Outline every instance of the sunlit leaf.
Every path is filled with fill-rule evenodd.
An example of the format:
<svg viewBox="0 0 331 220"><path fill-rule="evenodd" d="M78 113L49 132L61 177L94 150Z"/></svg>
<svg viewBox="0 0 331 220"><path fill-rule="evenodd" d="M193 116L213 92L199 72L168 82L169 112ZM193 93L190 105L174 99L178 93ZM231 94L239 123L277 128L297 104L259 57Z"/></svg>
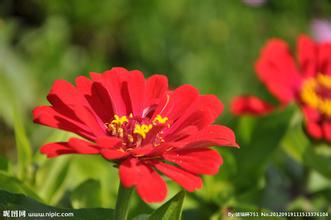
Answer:
<svg viewBox="0 0 331 220"><path fill-rule="evenodd" d="M3 156L1 154L0 157L0 170L6 172L9 168L9 160Z"/></svg>
<svg viewBox="0 0 331 220"><path fill-rule="evenodd" d="M269 115L263 117L255 118L254 126L251 126L251 137L244 136L245 140L241 141L241 134L237 132L238 142L241 147L236 153L236 157L238 164L238 172L237 176L236 181L237 186L247 186L247 187L256 185L259 175L263 174L267 166L271 161L274 152L279 146L281 141L287 130L291 116L293 115L293 107L288 107L282 111L278 111ZM245 125L246 130L249 126ZM237 130L240 131L240 128Z"/></svg>
<svg viewBox="0 0 331 220"><path fill-rule="evenodd" d="M71 167L67 176L67 181L65 185L68 188L75 188L81 183L91 178L100 181L101 187L102 207L115 207L115 203L117 194L119 178L118 177L118 172L117 168L114 168L112 163L97 155L70 155L71 161Z"/></svg>
<svg viewBox="0 0 331 220"><path fill-rule="evenodd" d="M328 146L320 146L315 142L309 139L308 135L304 131L304 122L299 118L293 122L282 144L285 151L294 159L302 164L303 164L314 169L326 177L331 178L331 151ZM325 151L320 151L324 147Z"/></svg>
<svg viewBox="0 0 331 220"><path fill-rule="evenodd" d="M19 175L19 176L24 178L27 173L29 170L32 161L32 151L30 143L26 134L25 128L24 127L22 123L23 119L19 115L18 111L15 111L14 118L14 125L15 137L17 153L18 157Z"/></svg>
<svg viewBox="0 0 331 220"><path fill-rule="evenodd" d="M174 197L164 204L159 208L154 211L148 219L151 220L177 220L181 219L181 215L183 202L184 201L185 193L186 192L182 191L178 193L174 196Z"/></svg>
<svg viewBox="0 0 331 220"><path fill-rule="evenodd" d="M73 208L95 208L100 207L102 206L101 195L101 185L99 181L91 179L89 179L82 183L74 189L71 193L71 200Z"/></svg>
<svg viewBox="0 0 331 220"><path fill-rule="evenodd" d="M36 183L38 191L42 198L49 202L54 203L59 199L57 196L65 192L61 188L66 180L67 175L70 167L70 158L68 155L67 157L53 158L55 159L47 160L43 165L37 172Z"/></svg>
<svg viewBox="0 0 331 220"><path fill-rule="evenodd" d="M3 189L12 192L18 193L22 193L34 198L40 200L40 199L37 195L31 188L27 186L21 181L15 177L9 175L1 171L0 172L0 189Z"/></svg>
<svg viewBox="0 0 331 220"><path fill-rule="evenodd" d="M140 215L139 215L133 218L132 220L147 220L150 215L146 214L142 214Z"/></svg>
<svg viewBox="0 0 331 220"><path fill-rule="evenodd" d="M314 149L314 146L309 146L311 147L307 148L303 156L304 163L308 166L316 170L321 174L331 179L331 156L320 154L317 151L317 149Z"/></svg>

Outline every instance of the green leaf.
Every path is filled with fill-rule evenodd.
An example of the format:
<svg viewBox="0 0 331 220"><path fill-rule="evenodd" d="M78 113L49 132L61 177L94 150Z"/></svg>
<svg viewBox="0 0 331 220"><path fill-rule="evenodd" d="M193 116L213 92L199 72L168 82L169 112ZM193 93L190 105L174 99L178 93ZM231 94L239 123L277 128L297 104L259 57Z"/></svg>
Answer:
<svg viewBox="0 0 331 220"><path fill-rule="evenodd" d="M70 169L67 176L65 184L65 188L73 188L85 181L92 178L100 181L102 187L101 188L103 207L115 207L115 203L117 196L117 188L119 181L118 176L117 169L114 169L112 164L101 156L93 155L70 155L71 161Z"/></svg>
<svg viewBox="0 0 331 220"><path fill-rule="evenodd" d="M182 207L185 195L185 191L181 191L178 193L170 200L154 211L148 219L151 220L177 220L181 219Z"/></svg>
<svg viewBox="0 0 331 220"><path fill-rule="evenodd" d="M133 220L147 220L148 219L150 215L148 214L141 214L137 216L132 219Z"/></svg>
<svg viewBox="0 0 331 220"><path fill-rule="evenodd" d="M17 153L18 155L19 177L24 178L29 171L32 159L32 151L31 146L26 134L25 129L22 122L22 118L18 111L16 110L15 109L14 118L14 125L15 137Z"/></svg>
<svg viewBox="0 0 331 220"><path fill-rule="evenodd" d="M6 171L4 172L8 171L9 167L9 160L5 157L1 155L0 156L0 170L2 171Z"/></svg>
<svg viewBox="0 0 331 220"><path fill-rule="evenodd" d="M204 187L195 193L196 197L189 195L188 198L189 200L191 198L197 200L195 201L202 204L202 200L205 202L212 202L216 204L223 204L227 202L231 198L235 191L235 186L232 181L237 175L237 165L235 157L237 152L241 149L234 149L237 151L229 151L229 149L222 148L218 150L222 156L224 162L220 169L219 173L214 176L203 176Z"/></svg>
<svg viewBox="0 0 331 220"><path fill-rule="evenodd" d="M41 199L27 186L22 182L15 177L9 175L1 171L0 172L0 189L3 189L11 192L22 193L39 200Z"/></svg>
<svg viewBox="0 0 331 220"><path fill-rule="evenodd" d="M72 191L71 196L71 202L73 207L76 208L93 208L100 207L102 206L101 197L101 186L100 181L89 179L82 183L75 189Z"/></svg>
<svg viewBox="0 0 331 220"><path fill-rule="evenodd" d="M112 209L95 208L91 209L71 209L59 208L46 205L36 201L21 194L10 193L4 190L0 190L0 210L26 210L26 214L31 213L55 213L53 212L62 213L73 213L74 217L67 217L73 219L85 220L96 219L112 219L113 211Z"/></svg>
<svg viewBox="0 0 331 220"><path fill-rule="evenodd" d="M288 131L282 142L282 147L288 155L298 162L301 163L303 162L303 154L310 144L310 142L303 130L303 123L301 114L296 114L292 121Z"/></svg>
<svg viewBox="0 0 331 220"><path fill-rule="evenodd" d="M30 93L29 88L30 86L27 80L22 82L20 76L25 74L24 68L15 68L21 66L14 61L14 62L4 56L3 51L0 49L0 58L5 58L0 60L0 100L2 104L0 106L0 117L2 117L9 126L13 125L14 129L16 145L18 166L18 174L20 178L24 178L28 172L30 167L31 160L32 154L31 147L26 134L23 124L23 113L27 104L25 100L31 99L25 96ZM19 87L17 84L20 80L22 84ZM8 55L10 58L13 54L9 53ZM12 66L8 63L16 64ZM21 93L17 92L22 89ZM0 48L2 47L1 42L0 43ZM15 57L12 58L15 60Z"/></svg>
<svg viewBox="0 0 331 220"><path fill-rule="evenodd" d="M47 160L43 165L38 171L36 178L36 186L39 190L39 194L48 202L54 204L56 203L58 198L56 196L64 192L61 188L66 180L71 163L70 156L63 156L61 157Z"/></svg>
<svg viewBox="0 0 331 220"><path fill-rule="evenodd" d="M309 167L314 169L327 178L331 178L331 152L329 146L319 146L315 143L311 142L310 140L304 131L302 118L299 118L293 122L282 144L283 148L292 158L301 163Z"/></svg>
<svg viewBox="0 0 331 220"><path fill-rule="evenodd" d="M319 153L315 146L311 145L306 150L303 155L303 160L306 165L314 169L324 176L331 179L331 156L325 155Z"/></svg>
<svg viewBox="0 0 331 220"><path fill-rule="evenodd" d="M275 112L267 116L252 118L252 117L248 120L244 118L238 120L245 120L245 123L239 123L238 134L237 132L238 142L241 147L236 153L236 157L238 164L238 172L241 172L237 176L236 182L238 186L249 187L256 185L258 180L258 177L263 174L266 168L271 161L274 152L280 144L283 137L286 133L290 119L293 114L293 107L289 107L284 110ZM244 139L242 139L240 131L247 130L247 128L253 129L250 131L245 131ZM251 126L246 124L251 122ZM245 128L241 128L242 124ZM251 137L247 137L249 133Z"/></svg>

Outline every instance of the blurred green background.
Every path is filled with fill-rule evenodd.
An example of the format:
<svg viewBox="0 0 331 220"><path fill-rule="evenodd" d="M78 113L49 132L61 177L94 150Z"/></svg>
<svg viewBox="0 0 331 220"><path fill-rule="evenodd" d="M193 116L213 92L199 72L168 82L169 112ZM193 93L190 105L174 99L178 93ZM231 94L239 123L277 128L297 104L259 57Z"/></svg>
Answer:
<svg viewBox="0 0 331 220"><path fill-rule="evenodd" d="M320 143L314 143L306 137L302 130L300 114L294 106L259 119L246 117L235 120L229 113L229 105L232 98L240 94L254 94L274 102L256 78L253 67L262 46L270 37L280 37L286 40L294 50L296 38L300 33L310 34L312 18L328 18L331 14L331 1L289 0L270 0L259 6L254 6L239 0L184 0L152 1L108 0L90 1L84 0L58 1L31 0L0 0L0 188L13 192L21 192L46 204L68 208L101 207L108 208L114 206L118 182L116 169L100 157L71 155L48 160L38 152L39 147L46 142L64 140L71 134L32 124L31 110L36 106L46 103L46 95L55 79L65 79L72 82L77 75L88 75L88 71L101 72L115 66L142 70L146 76L156 73L166 74L173 88L186 83L192 84L202 92L216 94L225 105L225 111L218 121L233 128L242 147L239 151L229 148L220 150L225 161L217 177L204 177L204 189L186 196L183 219L226 219L228 210L279 210L330 211L331 197L331 157L330 146ZM144 204L135 196L131 217L148 212L157 206ZM168 198L180 189L170 182L170 194Z"/></svg>

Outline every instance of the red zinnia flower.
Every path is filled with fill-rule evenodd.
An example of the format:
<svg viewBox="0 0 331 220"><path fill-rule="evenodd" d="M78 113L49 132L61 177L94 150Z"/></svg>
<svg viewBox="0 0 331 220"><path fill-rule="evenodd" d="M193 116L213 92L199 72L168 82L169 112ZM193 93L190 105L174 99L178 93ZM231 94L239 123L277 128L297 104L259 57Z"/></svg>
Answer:
<svg viewBox="0 0 331 220"><path fill-rule="evenodd" d="M297 48L298 62L296 63L293 58L286 43L279 39L271 39L262 50L261 55L256 64L256 71L259 78L266 86L269 91L277 98L282 106L294 101L299 105L303 112L305 117L307 131L313 138L331 141L331 43L315 43L308 37L303 35L298 38ZM232 104L232 112L237 115L246 114L256 115L263 114L270 112L274 107L258 98L252 96L236 97Z"/></svg>
<svg viewBox="0 0 331 220"><path fill-rule="evenodd" d="M145 80L143 75L139 70L129 71L123 68L114 68L101 74L91 73L91 80L83 76L76 77L76 87L65 81L59 80L55 82L47 98L51 105L37 107L33 112L35 122L75 133L86 139L71 138L66 142L48 143L41 148L41 152L50 157L73 153L80 154L100 154L106 159L115 161L119 166L119 174L121 183L126 187L135 187L142 199L147 202L155 202L162 201L167 193L167 188L165 183L158 172L162 173L179 184L188 191L193 191L202 186L201 174L215 175L222 163L222 159L217 151L207 148L214 145L221 146L237 146L234 134L231 129L220 125L211 125L220 114L223 107L220 101L213 95L200 95L196 89L189 85L184 85L174 90L168 90L167 77L160 75L154 75Z"/></svg>

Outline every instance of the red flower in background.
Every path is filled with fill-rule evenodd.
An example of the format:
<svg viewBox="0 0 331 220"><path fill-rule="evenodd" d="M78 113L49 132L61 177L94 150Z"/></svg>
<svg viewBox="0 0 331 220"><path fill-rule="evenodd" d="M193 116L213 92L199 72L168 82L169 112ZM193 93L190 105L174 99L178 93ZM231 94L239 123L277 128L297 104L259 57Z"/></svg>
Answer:
<svg viewBox="0 0 331 220"><path fill-rule="evenodd" d="M196 89L189 85L184 85L174 90L168 90L167 77L160 75L154 75L145 80L140 70L129 71L123 68L114 68L101 74L91 73L91 80L83 76L76 77L76 87L61 79L55 82L47 98L51 106L39 106L33 111L34 122L75 133L85 139L72 137L66 142L49 143L41 147L41 152L50 157L54 157L64 154L100 154L108 160L113 160L119 164L119 174L121 183L126 187L135 187L142 199L147 202L158 202L165 199L167 192L165 181L161 177L158 172L162 173L179 184L188 191L194 191L202 186L200 174L215 175L223 161L217 151L207 148L214 145L219 146L237 146L232 130L224 126L211 124L221 114L223 107L220 101L213 95L200 95Z"/></svg>
<svg viewBox="0 0 331 220"><path fill-rule="evenodd" d="M322 139L331 142L331 43L315 43L308 37L303 35L299 37L297 44L297 63L293 58L286 43L279 39L273 39L267 42L266 46L262 49L260 57L255 66L258 78L264 83L270 92L279 102L282 107L292 101L296 102L302 110L305 118L307 131L314 139ZM247 114L256 115L269 113L274 107L260 99L252 96L240 97L235 98L232 104L232 113L238 115Z"/></svg>

